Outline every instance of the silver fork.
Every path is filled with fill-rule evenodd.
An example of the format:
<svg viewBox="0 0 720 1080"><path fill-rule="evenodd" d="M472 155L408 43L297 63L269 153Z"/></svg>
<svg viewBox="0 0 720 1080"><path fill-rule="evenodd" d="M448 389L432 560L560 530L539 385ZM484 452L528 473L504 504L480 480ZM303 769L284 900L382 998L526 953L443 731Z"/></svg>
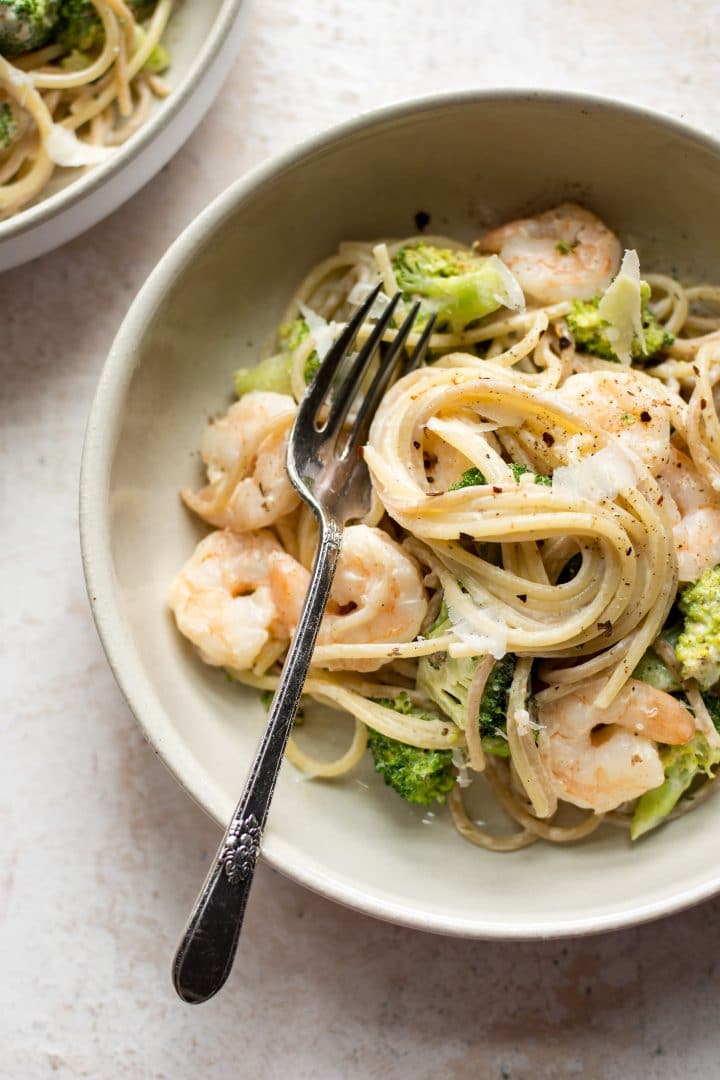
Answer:
<svg viewBox="0 0 720 1080"><path fill-rule="evenodd" d="M361 453L375 411L394 373L405 373L424 360L433 321L427 323L410 359L402 363L404 347L420 306L412 306L385 354L365 394L361 389L398 304L400 293L393 297L356 356L351 355L352 346L380 291L379 285L353 316L323 360L305 397L300 404L288 442L287 467L292 482L319 522L319 542L306 599L269 712L266 728L255 756L245 787L194 907L173 963L173 982L178 995L187 1003L201 1003L221 989L231 970L264 829L282 758L298 707L341 550L343 525L363 517L369 511L371 490L368 471ZM348 426L349 410L358 403L353 423Z"/></svg>

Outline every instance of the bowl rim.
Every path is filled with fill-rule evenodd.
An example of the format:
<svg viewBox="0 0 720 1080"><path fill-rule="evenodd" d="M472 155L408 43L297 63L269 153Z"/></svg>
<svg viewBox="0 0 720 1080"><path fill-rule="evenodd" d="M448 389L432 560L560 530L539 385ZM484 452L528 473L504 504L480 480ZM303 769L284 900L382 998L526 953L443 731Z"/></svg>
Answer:
<svg viewBox="0 0 720 1080"><path fill-rule="evenodd" d="M142 668L115 602L109 521L109 480L127 390L135 369L133 357L157 310L211 233L268 181L330 149L334 145L390 122L402 122L421 113L476 104L491 105L494 101L541 102L628 115L691 141L716 156L720 167L720 139L656 110L607 96L552 89L504 87L441 92L404 99L359 114L322 131L255 166L215 197L175 239L142 285L120 327L99 378L87 424L80 471L79 518L82 563L93 618L113 675L148 741L181 786L223 828L229 812L224 798L210 776L200 767L161 708L152 718ZM320 870L302 852L282 841L269 829L264 839L262 854L270 866L316 893L365 914L400 925L452 936L491 940L529 940L557 938L605 932L639 924L683 910L720 892L720 868L707 880L677 890L672 896L614 911L555 922L539 921L533 927L434 913L369 894Z"/></svg>
<svg viewBox="0 0 720 1080"><path fill-rule="evenodd" d="M90 169L53 194L23 209L0 223L0 244L19 238L25 233L45 224L90 195L141 154L152 141L170 125L192 95L196 86L211 67L220 43L227 37L234 22L252 0L222 0L221 6L202 47L195 57L181 82L165 100L162 107L110 157Z"/></svg>

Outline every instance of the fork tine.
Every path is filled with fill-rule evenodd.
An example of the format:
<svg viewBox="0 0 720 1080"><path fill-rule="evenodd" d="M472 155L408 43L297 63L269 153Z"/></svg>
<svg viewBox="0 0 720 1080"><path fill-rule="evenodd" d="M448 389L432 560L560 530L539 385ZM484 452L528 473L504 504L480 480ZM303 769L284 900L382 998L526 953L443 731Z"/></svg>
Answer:
<svg viewBox="0 0 720 1080"><path fill-rule="evenodd" d="M424 363L428 349L430 338L433 332L437 316L434 313L429 319L411 355L402 366L401 375L405 375L419 367Z"/></svg>
<svg viewBox="0 0 720 1080"><path fill-rule="evenodd" d="M362 443L366 441L372 419L382 397L386 390L395 368L396 362L411 331L421 305L416 301L397 333L360 406L343 456L347 457ZM414 363L415 355L423 341L424 334L415 349L410 364Z"/></svg>
<svg viewBox="0 0 720 1080"><path fill-rule="evenodd" d="M393 297L382 315L377 321L368 338L358 353L337 394L331 405L327 421L322 430L326 436L330 436L340 430L345 420L365 374L376 354L385 332L389 326L400 298L399 291Z"/></svg>
<svg viewBox="0 0 720 1080"><path fill-rule="evenodd" d="M307 392L300 405L299 412L301 411L307 416L314 414L324 399L341 363L351 348L358 331L368 317L372 307L382 288L382 281L373 290L357 310L323 359Z"/></svg>

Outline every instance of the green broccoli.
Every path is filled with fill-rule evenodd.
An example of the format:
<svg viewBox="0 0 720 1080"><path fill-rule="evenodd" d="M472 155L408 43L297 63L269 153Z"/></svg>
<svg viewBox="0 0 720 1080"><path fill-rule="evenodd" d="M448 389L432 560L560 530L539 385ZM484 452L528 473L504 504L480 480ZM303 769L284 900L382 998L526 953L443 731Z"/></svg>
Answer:
<svg viewBox="0 0 720 1080"><path fill-rule="evenodd" d="M61 0L61 4L58 41L69 50L76 50L82 53L88 53L101 44L103 36L102 23L93 4L86 0ZM139 19L147 16L155 6L155 0L126 0L135 18Z"/></svg>
<svg viewBox="0 0 720 1080"><path fill-rule="evenodd" d="M674 675L652 649L648 649L632 673L632 677L647 683L657 689L670 693L678 692L681 688L680 684Z"/></svg>
<svg viewBox="0 0 720 1080"><path fill-rule="evenodd" d="M309 334L308 323L301 317L279 327L278 336L281 351L267 358L254 367L237 369L234 375L235 390L238 398L253 390L261 390L287 394L291 393L290 372L294 352ZM305 362L305 382L310 383L320 363L317 353L314 349Z"/></svg>
<svg viewBox="0 0 720 1080"><path fill-rule="evenodd" d="M452 658L442 651L422 658L419 662L417 684L457 726L464 729L467 718L467 698L472 681L480 661L480 657ZM483 747L487 752L507 757L509 752L505 735L507 714L507 702L516 662L515 655L509 654L494 665L480 702L478 717ZM453 627L444 604L437 621L428 629L427 637L431 638L448 632Z"/></svg>
<svg viewBox="0 0 720 1080"><path fill-rule="evenodd" d="M13 141L17 132L18 124L12 108L8 102L2 102L0 105L0 151L8 149Z"/></svg>
<svg viewBox="0 0 720 1080"><path fill-rule="evenodd" d="M284 351L292 354L309 335L309 326L304 318L297 318L279 328L279 337ZM314 349L306 359L304 373L306 385L311 382L320 365L320 358Z"/></svg>
<svg viewBox="0 0 720 1080"><path fill-rule="evenodd" d="M256 390L268 391L284 394L289 394L291 390L290 383L290 358L288 353L279 353L268 357L254 367L237 369L234 374L234 381L235 391L238 397Z"/></svg>
<svg viewBox="0 0 720 1080"><path fill-rule="evenodd" d="M602 297L597 296L587 301L574 300L567 318L567 322L579 349L599 357L614 361L618 359L605 333L608 324L600 315L598 309ZM649 307L649 303L651 292L650 287L645 281L640 284L641 304L641 315L644 334L645 352L639 338L635 337L632 344L631 353L633 360L649 359L660 351L669 347L674 341L673 336L665 331Z"/></svg>
<svg viewBox="0 0 720 1080"><path fill-rule="evenodd" d="M674 650L680 662L683 678L695 678L702 689L707 690L720 679L720 565L708 570L694 583L683 589L679 596L678 605L684 616L684 622Z"/></svg>
<svg viewBox="0 0 720 1080"><path fill-rule="evenodd" d="M368 733L368 746L373 757L375 770L382 775L386 783L396 791L406 801L427 806L436 801L442 804L455 783L455 772L452 757L452 751L423 749L414 747L369 728ZM423 719L437 719L434 715L412 703L407 693L403 692L394 699L375 699L376 703L405 715L413 715Z"/></svg>
<svg viewBox="0 0 720 1080"><path fill-rule="evenodd" d="M406 300L418 299L422 301L421 314L437 313L438 329L448 325L455 331L462 330L465 326L503 306L518 306L521 296L519 289L507 269L496 256L479 256L467 251L443 249L424 243L401 246L392 263L397 284Z"/></svg>
<svg viewBox="0 0 720 1080"><path fill-rule="evenodd" d="M661 823L673 809L695 778L704 773L708 778L713 775L712 769L720 763L720 750L712 750L703 736L698 734L686 745L665 747L659 751L665 774L664 782L658 787L646 792L638 801L631 824L631 838L635 840Z"/></svg>
<svg viewBox="0 0 720 1080"><path fill-rule="evenodd" d="M154 47L144 65L144 70L153 75L158 75L164 73L170 67L171 61L171 54L169 50L166 46L159 42Z"/></svg>
<svg viewBox="0 0 720 1080"><path fill-rule="evenodd" d="M44 45L52 36L58 22L59 8L59 0L0 0L0 55L9 57L21 54Z"/></svg>

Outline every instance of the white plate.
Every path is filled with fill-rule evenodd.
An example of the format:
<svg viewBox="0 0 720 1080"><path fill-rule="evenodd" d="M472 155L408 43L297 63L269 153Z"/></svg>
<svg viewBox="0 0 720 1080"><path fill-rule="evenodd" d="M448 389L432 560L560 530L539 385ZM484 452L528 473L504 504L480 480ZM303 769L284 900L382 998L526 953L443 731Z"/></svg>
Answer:
<svg viewBox="0 0 720 1080"><path fill-rule="evenodd" d="M172 246L137 297L107 360L89 421L81 482L81 531L87 583L97 625L117 680L152 743L190 794L220 822L228 821L264 719L257 698L202 664L177 633L165 608L167 586L202 532L179 503L178 488L200 480L196 448L206 418L230 401L234 367L253 363L302 273L344 239L409 234L418 209L432 213L432 230L470 239L485 224L568 197L582 198L639 249L643 263L703 270L712 280L720 279L720 217L715 213L720 164L719 144L661 116L594 98L518 91L462 94L397 105L345 125L254 171L217 199ZM494 854L475 849L457 835L443 811L425 825L422 811L404 804L365 764L354 777L336 783L304 781L284 765L263 849L270 864L317 891L376 916L426 929L467 936L517 938L574 934L625 926L681 908L720 890L715 838L720 827L720 799L632 845L624 834L607 827L583 844L566 848L541 843L514 854Z"/></svg>
<svg viewBox="0 0 720 1080"><path fill-rule="evenodd" d="M157 103L147 123L106 161L88 171L56 169L49 185L34 203L0 224L0 272L22 264L67 242L109 215L134 194L162 168L190 135L213 101L230 69L238 48L251 0L179 0L163 39L171 50L172 64L165 77L173 92L165 99Z"/></svg>

